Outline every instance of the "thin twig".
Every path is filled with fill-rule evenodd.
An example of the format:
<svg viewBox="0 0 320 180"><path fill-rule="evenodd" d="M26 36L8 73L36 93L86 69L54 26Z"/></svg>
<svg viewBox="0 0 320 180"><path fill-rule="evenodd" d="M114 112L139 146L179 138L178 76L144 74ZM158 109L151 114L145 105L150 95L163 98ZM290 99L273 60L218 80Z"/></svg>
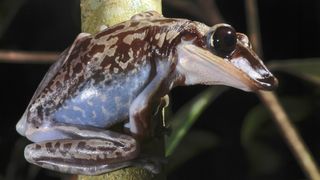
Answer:
<svg viewBox="0 0 320 180"><path fill-rule="evenodd" d="M261 100L263 101L267 108L271 113L283 136L287 142L301 166L304 171L309 178L313 180L320 180L320 175L315 162L311 154L302 140L294 126L291 122L288 116L280 104L275 94L271 92L260 91L258 94Z"/></svg>
<svg viewBox="0 0 320 180"><path fill-rule="evenodd" d="M258 94L260 98L264 103L266 107L271 113L275 122L278 126L284 138L288 144L296 158L301 167L309 178L313 180L320 180L320 174L316 163L311 153L306 146L303 141L298 132L294 126L286 113L279 102L275 94L271 92L267 92L259 91ZM258 12L257 6L255 0L246 0L246 8L248 29L252 43L253 47L258 53L262 53L259 25Z"/></svg>
<svg viewBox="0 0 320 180"><path fill-rule="evenodd" d="M32 52L20 51L0 50L0 62L11 63L51 63L58 59L59 53L55 52Z"/></svg>
<svg viewBox="0 0 320 180"><path fill-rule="evenodd" d="M246 16L249 38L252 45L255 49L255 53L256 51L258 55L262 57L263 55L263 53L261 45L261 36L260 25L258 15L258 11L257 7L256 2L255 0L246 0L245 2Z"/></svg>

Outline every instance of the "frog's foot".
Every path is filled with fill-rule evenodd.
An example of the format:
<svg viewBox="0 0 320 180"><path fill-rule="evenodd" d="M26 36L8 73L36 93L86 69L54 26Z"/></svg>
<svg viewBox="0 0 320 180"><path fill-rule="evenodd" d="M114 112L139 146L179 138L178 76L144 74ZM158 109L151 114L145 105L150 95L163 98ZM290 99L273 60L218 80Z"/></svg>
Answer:
<svg viewBox="0 0 320 180"><path fill-rule="evenodd" d="M99 130L94 131L90 129L82 129L74 127L68 127L75 131L64 132L69 134L72 138L53 140L46 140L36 143L28 145L25 149L25 157L29 162L40 166L44 168L66 173L90 175L97 175L132 165L130 161L138 156L139 151L138 147L139 147L135 139L129 136L109 131ZM67 128L64 126L53 128L53 131L62 131Z"/></svg>

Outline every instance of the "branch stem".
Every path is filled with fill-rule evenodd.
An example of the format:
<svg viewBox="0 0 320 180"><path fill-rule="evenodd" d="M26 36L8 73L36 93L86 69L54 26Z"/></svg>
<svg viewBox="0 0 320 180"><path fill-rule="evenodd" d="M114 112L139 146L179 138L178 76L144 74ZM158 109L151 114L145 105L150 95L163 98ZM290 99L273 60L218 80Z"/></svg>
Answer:
<svg viewBox="0 0 320 180"><path fill-rule="evenodd" d="M278 126L284 138L288 144L296 158L298 162L308 177L313 180L320 180L320 174L317 167L316 163L310 152L299 135L296 129L280 104L275 94L271 92L260 91L258 94L260 98L264 103L266 107L271 113L275 122Z"/></svg>
<svg viewBox="0 0 320 180"><path fill-rule="evenodd" d="M245 4L246 16L248 32L251 43L258 55L262 57L263 55L263 53L261 45L261 38L259 18L258 14L258 10L256 2L256 0L245 0Z"/></svg>
<svg viewBox="0 0 320 180"><path fill-rule="evenodd" d="M278 100L274 92L270 92L258 91L257 93L260 98L272 115L274 120L288 145L295 156L299 164L309 179L316 180L320 180L320 174L316 163L311 153L306 146L303 141L298 132L294 126ZM262 56L261 36L259 26L258 10L256 0L246 0L246 10L247 24L250 38L252 42L253 47L260 56Z"/></svg>
<svg viewBox="0 0 320 180"><path fill-rule="evenodd" d="M161 0L82 0L80 5L81 9L81 13L82 31L94 34L100 31L101 26L105 26L109 27L113 25L130 19L135 14L143 12L152 10L157 12L162 13Z"/></svg>
<svg viewBox="0 0 320 180"><path fill-rule="evenodd" d="M20 51L4 50L0 50L0 62L9 63L46 63L53 62L58 58L59 54L60 53L54 52L32 52Z"/></svg>
<svg viewBox="0 0 320 180"><path fill-rule="evenodd" d="M113 25L129 19L135 14L147 11L153 10L161 13L161 0L81 0L81 13L82 31L87 32L93 34L98 33L102 26L106 26L109 27ZM163 172L155 176L147 170L143 168L137 167L129 167L121 169L97 176L78 176L78 180L103 180L108 179L113 180L117 179L130 180L147 180L154 179L161 180L166 178ZM164 157L164 141L163 136L159 138L155 138L148 143L148 145L144 146L143 153L154 155L160 157ZM161 120L157 119L152 120L161 122ZM149 150L148 147L152 147Z"/></svg>

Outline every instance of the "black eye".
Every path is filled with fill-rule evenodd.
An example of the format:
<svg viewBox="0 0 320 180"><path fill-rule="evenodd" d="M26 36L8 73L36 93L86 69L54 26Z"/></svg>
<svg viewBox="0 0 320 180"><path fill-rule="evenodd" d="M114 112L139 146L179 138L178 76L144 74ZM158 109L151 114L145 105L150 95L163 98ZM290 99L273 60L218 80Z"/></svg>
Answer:
<svg viewBox="0 0 320 180"><path fill-rule="evenodd" d="M235 49L237 41L237 36L235 31L232 27L228 26L221 26L216 28L216 30L212 32L209 38L209 45L217 54L221 56L226 57L232 53Z"/></svg>

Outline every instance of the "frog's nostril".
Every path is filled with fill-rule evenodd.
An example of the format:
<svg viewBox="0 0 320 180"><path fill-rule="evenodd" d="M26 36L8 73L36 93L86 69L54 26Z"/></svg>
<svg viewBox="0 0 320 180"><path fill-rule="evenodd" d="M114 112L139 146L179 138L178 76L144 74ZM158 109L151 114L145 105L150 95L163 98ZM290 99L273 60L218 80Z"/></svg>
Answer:
<svg viewBox="0 0 320 180"><path fill-rule="evenodd" d="M272 75L270 75L266 77L261 79L257 79L257 80L261 86L261 90L270 90L268 91L275 90L278 86L278 82L277 78L276 78Z"/></svg>

